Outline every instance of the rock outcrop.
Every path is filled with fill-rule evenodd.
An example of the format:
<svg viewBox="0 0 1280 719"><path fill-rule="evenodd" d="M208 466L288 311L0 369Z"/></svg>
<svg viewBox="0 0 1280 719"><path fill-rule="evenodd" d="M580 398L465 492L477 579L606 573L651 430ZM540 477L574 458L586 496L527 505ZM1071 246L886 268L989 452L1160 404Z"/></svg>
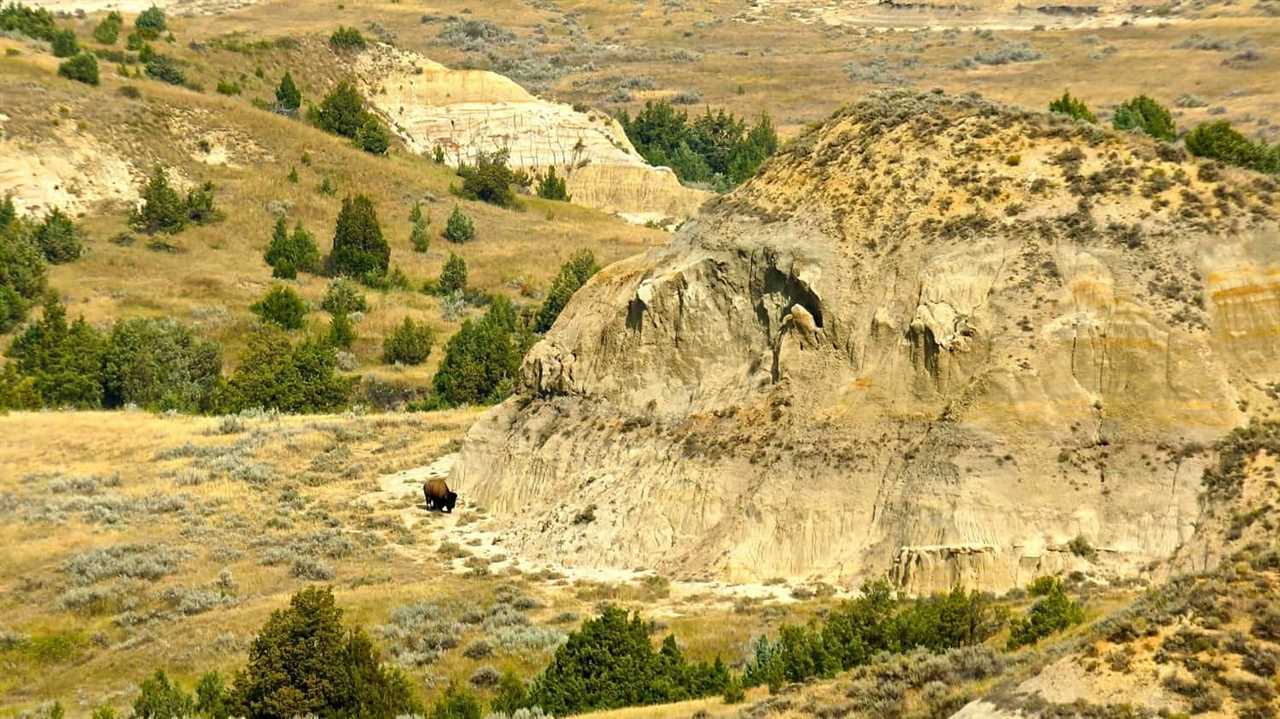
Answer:
<svg viewBox="0 0 1280 719"><path fill-rule="evenodd" d="M479 153L507 150L511 166L541 173L555 166L574 202L618 214L637 223L687 218L712 194L685 187L670 169L650 166L633 147L618 122L606 114L539 99L506 77L487 71L450 69L414 53L380 46L361 55L359 69L373 106L389 120L393 128L414 152L430 155L437 146L443 148L450 163L473 162Z"/></svg>
<svg viewBox="0 0 1280 719"><path fill-rule="evenodd" d="M792 143L749 182L684 225L671 245L608 267L578 292L551 332L526 357L520 394L489 412L469 431L450 483L499 518L510 550L573 564L654 567L669 574L743 580L781 576L853 583L887 572L916 593L960 583L999 591L1043 574L1075 569L1101 578L1138 575L1151 561L1166 558L1193 533L1205 456L1198 448L1275 402L1265 391L1280 375L1279 233L1274 179L1194 164L1179 148L973 98L886 92L860 101Z"/></svg>

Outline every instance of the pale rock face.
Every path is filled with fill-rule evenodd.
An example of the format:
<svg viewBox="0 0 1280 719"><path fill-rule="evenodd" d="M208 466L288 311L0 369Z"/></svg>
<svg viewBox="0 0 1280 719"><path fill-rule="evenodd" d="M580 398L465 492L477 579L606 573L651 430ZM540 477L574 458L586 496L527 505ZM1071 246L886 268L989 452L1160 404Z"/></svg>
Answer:
<svg viewBox="0 0 1280 719"><path fill-rule="evenodd" d="M451 164L474 162L479 153L507 149L510 166L540 172L555 167L574 203L616 213L635 222L689 217L712 194L682 186L670 168L650 167L632 146L618 121L600 111L580 111L569 105L546 101L534 96L506 77L487 71L450 69L412 52L380 46L361 54L357 69L372 104L413 151L429 156L440 145Z"/></svg>
<svg viewBox="0 0 1280 719"><path fill-rule="evenodd" d="M1124 187L1092 195L1091 214L1116 224L1086 223L1073 208L1072 173L1048 160L1087 131L969 98L891 94L862 101L770 162L760 176L684 225L671 245L606 268L575 296L548 336L526 357L520 394L485 415L469 432L450 482L497 517L510 550L572 564L655 568L675 576L729 579L816 578L852 585L886 573L908 591L926 593L960 584L1001 591L1041 575L1076 570L1104 578L1139 575L1151 561L1168 557L1193 533L1204 457L1182 447L1212 440L1243 420L1240 402L1266 402L1260 388L1277 379L1277 229L1260 202L1197 222L1172 190L1166 207ZM1104 134L1082 163L1176 172L1178 159L1159 160L1145 141ZM974 186L1007 187L997 198L953 181L964 170L978 176ZM1031 172L1053 181L1039 196L1022 191ZM1019 209L976 220L967 204L995 211L1015 201ZM1208 194L1192 167L1188 166L1187 193ZM1007 147L1021 147L1023 166L1003 162ZM1078 536L1098 551L1091 557L1069 546ZM978 149L954 149L973 136L984 139Z"/></svg>

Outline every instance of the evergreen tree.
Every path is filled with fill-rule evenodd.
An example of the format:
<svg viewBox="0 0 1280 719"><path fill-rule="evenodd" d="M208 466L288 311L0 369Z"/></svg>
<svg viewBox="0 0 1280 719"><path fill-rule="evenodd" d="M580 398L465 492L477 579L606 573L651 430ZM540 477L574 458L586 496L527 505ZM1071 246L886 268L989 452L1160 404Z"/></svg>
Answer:
<svg viewBox="0 0 1280 719"><path fill-rule="evenodd" d="M434 333L428 325L416 323L412 318L406 317L403 321L384 341L383 361L388 364L420 365L429 357L434 341Z"/></svg>
<svg viewBox="0 0 1280 719"><path fill-rule="evenodd" d="M551 662L535 680L529 692L528 703L558 715L677 701L724 692L729 683L729 674L721 661L711 664L692 664L685 658L673 636L668 636L655 653L649 641L649 626L636 615L628 616L624 610L606 605L597 617L588 620L557 649Z"/></svg>
<svg viewBox="0 0 1280 719"><path fill-rule="evenodd" d="M334 411L347 403L353 382L336 375L336 358L332 347L325 342L306 340L292 347L284 331L262 324L250 337L240 365L216 394L213 403L218 412L233 413L255 408L274 409L288 413L321 413Z"/></svg>
<svg viewBox="0 0 1280 719"><path fill-rule="evenodd" d="M573 294L593 275L600 269L590 250L579 250L561 268L539 310L534 328L535 332L544 333L549 330Z"/></svg>
<svg viewBox="0 0 1280 719"><path fill-rule="evenodd" d="M6 194L0 204L0 230L11 227L17 219L17 213L12 194Z"/></svg>
<svg viewBox="0 0 1280 719"><path fill-rule="evenodd" d="M286 71L283 76L276 90L276 94L277 106L283 110L292 111L298 110L301 105L301 95L300 91L295 84L290 72Z"/></svg>
<svg viewBox="0 0 1280 719"><path fill-rule="evenodd" d="M55 207L46 217L42 225L36 230L34 238L46 260L53 264L62 264L79 258L82 252L82 246L78 230L72 220Z"/></svg>
<svg viewBox="0 0 1280 719"><path fill-rule="evenodd" d="M42 319L30 325L13 341L7 353L19 374L31 379L31 390L43 406L94 409L102 406L103 392L101 381L103 340L101 336L81 318L72 323L67 323L65 307L53 297L46 301Z"/></svg>
<svg viewBox="0 0 1280 719"><path fill-rule="evenodd" d="M1010 650L1035 643L1043 638L1066 629L1084 621L1084 611L1081 605L1067 596L1060 580L1052 578L1047 582L1038 582L1032 585L1032 595L1040 597L1032 606L1024 617L1013 620L1007 646Z"/></svg>
<svg viewBox="0 0 1280 719"><path fill-rule="evenodd" d="M553 165L548 167L547 173L543 176L538 185L537 190L537 195L542 198L546 199L564 201L570 201L570 197L567 192L565 179L557 177L556 169Z"/></svg>
<svg viewBox="0 0 1280 719"><path fill-rule="evenodd" d="M355 144L366 152L376 155L385 155L389 148L391 140L390 131L380 119L371 113L366 113L355 136Z"/></svg>
<svg viewBox="0 0 1280 719"><path fill-rule="evenodd" d="M410 216L411 227L410 240L412 246L415 251L421 253L426 253L429 248L429 216L425 215L422 211L420 203L415 204Z"/></svg>
<svg viewBox="0 0 1280 719"><path fill-rule="evenodd" d="M1048 110L1052 113L1061 114L1083 121L1096 124L1098 119L1081 99L1071 96L1069 91L1064 91L1063 96L1050 102Z"/></svg>
<svg viewBox="0 0 1280 719"><path fill-rule="evenodd" d="M473 695L451 683L441 698L437 701L427 719L480 719L482 715L480 703Z"/></svg>
<svg viewBox="0 0 1280 719"><path fill-rule="evenodd" d="M186 206L177 192L170 186L164 169L158 165L153 170L151 177L142 194L142 205L132 214L131 223L138 230L149 233L164 232L172 234L180 231L185 227L187 220Z"/></svg>
<svg viewBox="0 0 1280 719"><path fill-rule="evenodd" d="M453 335L445 346L445 356L433 380L433 389L436 403L441 406L492 404L501 401L513 391L521 357L516 335L516 314L509 300L504 297L494 297L484 318L479 321L466 320L458 332Z"/></svg>
<svg viewBox="0 0 1280 719"><path fill-rule="evenodd" d="M194 413L209 409L213 394L221 379L222 360L220 347L214 342L200 338L188 328L170 319L133 318L116 322L105 342L102 364L103 407L116 408L131 404L153 411L176 411Z"/></svg>
<svg viewBox="0 0 1280 719"><path fill-rule="evenodd" d="M345 279L337 279L330 283L321 304L321 308L333 315L354 313L367 311L367 299L356 285Z"/></svg>
<svg viewBox="0 0 1280 719"><path fill-rule="evenodd" d="M165 14L161 9L153 5L153 6L139 14L135 21L136 32L145 40L155 40L165 31L167 26Z"/></svg>
<svg viewBox="0 0 1280 719"><path fill-rule="evenodd" d="M348 138L355 138L366 118L365 99L351 81L342 81L323 99L315 115L315 124L323 130Z"/></svg>
<svg viewBox="0 0 1280 719"><path fill-rule="evenodd" d="M236 675L230 702L234 715L254 718L312 715L326 717L363 717L367 719L392 719L400 714L422 713L422 708L414 698L408 679L397 670L383 665L376 648L361 628L344 628L341 613L329 588L307 587L294 594L287 609L275 610L250 647L248 665Z"/></svg>
<svg viewBox="0 0 1280 719"><path fill-rule="evenodd" d="M1173 141L1176 137L1176 129L1170 111L1148 96L1140 95L1129 100L1117 107L1113 116L1113 127L1119 130L1138 130L1160 140Z"/></svg>
<svg viewBox="0 0 1280 719"><path fill-rule="evenodd" d="M493 699L491 703L491 711L501 713L510 717L519 709L528 707L528 689L524 681L512 671L506 670L501 676Z"/></svg>
<svg viewBox="0 0 1280 719"><path fill-rule="evenodd" d="M68 58L77 54L80 50L78 42L75 34L71 29L60 30L55 33L51 42L51 48L55 57L62 58Z"/></svg>
<svg viewBox="0 0 1280 719"><path fill-rule="evenodd" d="M171 682L164 672L159 670L153 675L144 681L140 687L140 692L133 705L133 719L179 719L193 715L195 706L194 699L175 682Z"/></svg>
<svg viewBox="0 0 1280 719"><path fill-rule="evenodd" d="M1280 173L1280 144L1270 149L1263 143L1251 141L1233 128L1228 121L1215 121L1199 125L1185 136L1184 140L1187 148L1193 155L1214 159L1232 165L1248 168L1259 172Z"/></svg>
<svg viewBox="0 0 1280 719"><path fill-rule="evenodd" d="M383 235L371 200L366 195L345 198L337 220L333 245L328 260L328 267L333 274L364 279L386 276L390 262L390 248Z"/></svg>
<svg viewBox="0 0 1280 719"><path fill-rule="evenodd" d="M264 256L265 261L273 268L273 277L285 279L294 279L298 271L314 273L320 271L321 261L319 250L312 236L303 227L299 221L291 235L287 231L284 217L278 217L274 228L272 239Z"/></svg>
<svg viewBox="0 0 1280 719"><path fill-rule="evenodd" d="M456 205L448 218L443 234L444 239L454 243L459 244L471 241L475 236L475 229L472 219Z"/></svg>
<svg viewBox="0 0 1280 719"><path fill-rule="evenodd" d="M101 44L106 45L113 45L118 41L119 33L123 26L123 17L118 11L111 11L95 28L93 32L94 39Z"/></svg>
<svg viewBox="0 0 1280 719"><path fill-rule="evenodd" d="M229 719L230 713L228 691L222 675L215 671L210 671L201 676L196 688L195 714L204 719Z"/></svg>
<svg viewBox="0 0 1280 719"><path fill-rule="evenodd" d="M356 336L354 324L346 313L337 313L332 316L327 340L332 346L347 349L354 343Z"/></svg>
<svg viewBox="0 0 1280 719"><path fill-rule="evenodd" d="M58 70L59 75L68 79L86 84L95 86L100 83L100 79L98 61L92 53L83 52L68 59L60 64Z"/></svg>
<svg viewBox="0 0 1280 719"><path fill-rule="evenodd" d="M442 269L438 284L439 293L446 295L461 291L465 291L467 286L467 267L464 259L460 256L451 252Z"/></svg>
<svg viewBox="0 0 1280 719"><path fill-rule="evenodd" d="M253 313L259 316L262 321L271 323L289 330L301 329L304 325L308 307L304 299L293 289L282 285L276 285L271 288L261 300L249 307Z"/></svg>
<svg viewBox="0 0 1280 719"><path fill-rule="evenodd" d="M5 202L0 204L0 334L6 333L23 321L30 305L43 294L47 286L45 261L42 253L32 237L34 231L28 222L17 217L11 198L6 198Z"/></svg>
<svg viewBox="0 0 1280 719"><path fill-rule="evenodd" d="M517 203L512 186L517 180L515 174L508 165L508 154L505 149L492 153L479 152L473 164L465 164L459 167L457 171L463 182L458 194L463 198L480 201L506 208L514 207Z"/></svg>

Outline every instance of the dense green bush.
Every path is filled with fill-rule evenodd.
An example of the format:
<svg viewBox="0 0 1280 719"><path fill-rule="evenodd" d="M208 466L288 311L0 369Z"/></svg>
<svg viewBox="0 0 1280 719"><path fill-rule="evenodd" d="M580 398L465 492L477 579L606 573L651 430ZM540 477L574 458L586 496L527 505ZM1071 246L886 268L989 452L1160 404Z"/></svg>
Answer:
<svg viewBox="0 0 1280 719"><path fill-rule="evenodd" d="M249 648L248 665L236 675L229 703L233 714L251 719L311 715L323 717L361 717L365 719L391 719L401 714L422 713L422 708L414 697L407 677L382 663L378 652L362 628L344 628L341 613L329 588L307 587L293 596L287 609L275 610Z"/></svg>
<svg viewBox="0 0 1280 719"><path fill-rule="evenodd" d="M506 208L514 207L517 203L512 185L517 183L517 177L508 165L508 154L505 149L492 153L479 152L473 164L463 164L458 167L457 172L463 181L457 192L458 195L467 199L476 200Z"/></svg>
<svg viewBox="0 0 1280 719"><path fill-rule="evenodd" d="M255 408L274 409L288 413L320 413L333 411L345 405L354 381L335 375L336 361L333 348L326 343L306 340L292 347L285 332L263 325L251 335L240 365L227 381L219 388L213 401L217 412L233 413Z"/></svg>
<svg viewBox="0 0 1280 719"><path fill-rule="evenodd" d="M99 68L97 60L93 53L83 52L60 63L58 70L59 75L68 79L95 86L100 83Z"/></svg>
<svg viewBox="0 0 1280 719"><path fill-rule="evenodd" d="M1227 164L1243 167L1261 172L1280 173L1280 145L1269 147L1263 143L1251 141L1233 128L1228 121L1217 121L1202 124L1186 134L1184 141L1188 150L1194 155L1218 160Z"/></svg>
<svg viewBox="0 0 1280 719"><path fill-rule="evenodd" d="M321 308L333 315L342 314L350 314L367 311L367 299L356 284L344 279L337 279L330 283L321 304Z"/></svg>
<svg viewBox="0 0 1280 719"><path fill-rule="evenodd" d="M215 89L220 94L228 96L235 96L241 94L242 89L238 82L230 80L219 80Z"/></svg>
<svg viewBox="0 0 1280 719"><path fill-rule="evenodd" d="M566 188L566 179L557 176L556 169L552 164L539 181L536 193L539 198L569 202L571 199Z"/></svg>
<svg viewBox="0 0 1280 719"><path fill-rule="evenodd" d="M80 53L80 47L74 31L67 29L62 29L55 32L51 42L51 49L55 57L62 58L68 58Z"/></svg>
<svg viewBox="0 0 1280 719"><path fill-rule="evenodd" d="M419 365L427 359L434 343L434 332L427 324L415 322L412 318L407 317L384 340L384 348L383 359L386 364Z"/></svg>
<svg viewBox="0 0 1280 719"><path fill-rule="evenodd" d="M390 131L382 120L371 113L366 113L364 118L355 136L355 142L358 147L368 153L378 155L383 155L387 153L391 140Z"/></svg>
<svg viewBox="0 0 1280 719"><path fill-rule="evenodd" d="M656 653L649 640L649 626L636 615L629 617L625 611L614 606L605 606L597 617L588 620L557 649L551 663L535 679L529 691L528 702L558 715L670 702L723 693L729 682L728 671L718 658L714 664L692 663L685 659L673 636L668 636Z"/></svg>
<svg viewBox="0 0 1280 719"><path fill-rule="evenodd" d="M442 269L437 285L437 289L440 294L445 295L466 290L468 274L466 262L461 256L451 252Z"/></svg>
<svg viewBox="0 0 1280 719"><path fill-rule="evenodd" d="M117 321L105 342L102 366L103 406L115 409L130 404L154 411L175 411L195 413L209 410L213 394L221 378L222 361L220 347L214 342L199 338L188 328L172 320L143 318Z"/></svg>
<svg viewBox="0 0 1280 719"><path fill-rule="evenodd" d="M46 267L43 255L33 238L35 228L27 221L17 217L12 198L6 196L0 204L0 334L6 333L23 321L31 304L38 300L47 287Z"/></svg>
<svg viewBox="0 0 1280 719"><path fill-rule="evenodd" d="M136 32L144 39L151 40L157 39L168 28L164 11L153 5L153 6L139 14L135 21Z"/></svg>
<svg viewBox="0 0 1280 719"><path fill-rule="evenodd" d="M82 252L82 245L79 231L72 219L55 207L46 217L44 221L35 231L34 239L47 261L53 264L60 264L72 261L80 257Z"/></svg>
<svg viewBox="0 0 1280 719"><path fill-rule="evenodd" d="M312 116L313 123L319 128L331 133L350 138L355 138L366 118L367 113L365 99L353 83L349 81L341 81L324 98Z"/></svg>
<svg viewBox="0 0 1280 719"><path fill-rule="evenodd" d="M94 39L101 44L106 45L114 45L118 40L119 34L123 26L123 17L118 11L111 11L103 20L98 23L93 32Z"/></svg>
<svg viewBox="0 0 1280 719"><path fill-rule="evenodd" d="M573 255L568 262L562 265L547 294L539 310L534 330L540 333L545 333L550 329L573 294L593 275L600 269L590 250L580 250Z"/></svg>
<svg viewBox="0 0 1280 719"><path fill-rule="evenodd" d="M1075 119L1091 123L1097 123L1097 117L1090 110L1083 100L1071 96L1069 91L1064 91L1063 96L1050 102L1048 110L1053 113L1066 115Z"/></svg>
<svg viewBox="0 0 1280 719"><path fill-rule="evenodd" d="M1 384L24 384L24 407L120 408L131 403L148 409L196 412L207 410L220 379L221 355L216 343L198 338L187 328L170 320L140 319L119 320L104 337L81 319L68 325L65 308L55 300L46 301L43 318L27 327L13 342L8 353L12 361L6 369L10 373Z"/></svg>
<svg viewBox="0 0 1280 719"><path fill-rule="evenodd" d="M289 330L301 329L305 324L305 317L309 310L306 301L292 288L281 285L275 285L257 302L250 306L251 311L264 321Z"/></svg>
<svg viewBox="0 0 1280 719"><path fill-rule="evenodd" d="M170 185L164 168L156 165L142 195L142 205L131 214L130 223L137 230L151 234L158 232L173 234L182 231L188 223L203 224L216 220L219 216L214 206L213 185L207 182L189 192L185 201Z"/></svg>
<svg viewBox="0 0 1280 719"><path fill-rule="evenodd" d="M1084 611L1081 604L1067 596L1061 581L1056 578L1043 577L1029 587L1029 593L1040 598L1031 607L1024 617L1014 618L1010 624L1011 633L1007 643L1008 649L1014 649L1038 642L1042 638L1084 622Z"/></svg>
<svg viewBox="0 0 1280 719"><path fill-rule="evenodd" d="M458 244L471 241L475 236L475 230L473 220L456 205L448 218L442 237L446 240Z"/></svg>
<svg viewBox="0 0 1280 719"><path fill-rule="evenodd" d="M207 181L189 191L185 203L185 207L188 221L198 225L206 224L221 219L215 207L214 198L214 187L212 182Z"/></svg>
<svg viewBox="0 0 1280 719"><path fill-rule="evenodd" d="M1172 142L1176 137L1176 130L1171 113L1152 98L1144 95L1139 95L1117 106L1113 116L1113 127L1119 130L1135 130L1143 132L1155 138Z"/></svg>
<svg viewBox="0 0 1280 719"><path fill-rule="evenodd" d="M668 102L649 102L633 119L624 111L618 118L637 151L651 164L671 167L684 182L711 183L723 190L740 183L752 175L765 160L777 151L779 142L770 117L764 113L748 131L745 121L721 110L713 113L709 107L705 114L690 122L687 112L678 111Z"/></svg>
<svg viewBox="0 0 1280 719"><path fill-rule="evenodd" d="M280 216L276 222L272 237L264 256L265 261L273 269L273 277L285 279L294 279L298 272L318 273L322 266L320 252L312 236L303 227L299 221L292 233L288 233L285 218Z"/></svg>
<svg viewBox="0 0 1280 719"><path fill-rule="evenodd" d="M518 322L515 310L510 301L503 297L494 297L484 318L479 321L467 320L445 345L445 356L433 379L432 406L445 407L464 405L492 404L501 401L512 393L525 346L518 332Z"/></svg>
<svg viewBox="0 0 1280 719"><path fill-rule="evenodd" d="M143 681L139 689L139 694L134 703L132 718L137 719L178 719L194 716L195 702L192 696L186 692L175 682L171 681L163 671L158 670L155 674Z"/></svg>
<svg viewBox="0 0 1280 719"><path fill-rule="evenodd" d="M423 253L429 251L429 217L423 213L420 203L415 204L410 216L411 227L410 240L411 245L416 252Z"/></svg>
<svg viewBox="0 0 1280 719"><path fill-rule="evenodd" d="M511 716L519 709L529 707L528 689L524 681L512 671L506 670L501 676L490 706L491 711Z"/></svg>
<svg viewBox="0 0 1280 719"><path fill-rule="evenodd" d="M332 315L329 331L326 339L332 346L342 348L350 348L356 338L356 331L354 325L348 314L338 313Z"/></svg>
<svg viewBox="0 0 1280 719"><path fill-rule="evenodd" d="M275 94L278 108L289 111L296 111L301 105L302 100L300 91L296 85L290 73L286 71L281 80Z"/></svg>
<svg viewBox="0 0 1280 719"><path fill-rule="evenodd" d="M427 719L480 719L482 715L481 705L474 695L458 687L454 684L450 684L441 697L433 706Z"/></svg>
<svg viewBox="0 0 1280 719"><path fill-rule="evenodd" d="M354 27L341 26L331 34L329 42L332 48L338 51L363 50L367 46L367 42L361 33Z"/></svg>
<svg viewBox="0 0 1280 719"><path fill-rule="evenodd" d="M47 10L40 8L32 8L16 2L9 2L0 8L0 32L7 32L19 33L38 40L52 41L58 30L53 14Z"/></svg>
<svg viewBox="0 0 1280 719"><path fill-rule="evenodd" d="M196 716L206 719L229 719L230 713L228 690L222 675L214 671L205 673L197 683L195 709Z"/></svg>
<svg viewBox="0 0 1280 719"><path fill-rule="evenodd" d="M336 223L332 249L327 261L327 267L332 274L365 280L385 276L390 265L390 248L382 233L372 201L366 195L345 198Z"/></svg>
<svg viewBox="0 0 1280 719"><path fill-rule="evenodd" d="M900 653L919 648L935 651L981 643L994 634L999 627L999 620L992 614L988 597L958 589L946 594L910 601L897 600L888 582L878 581L863 588L862 596L843 603L829 612L824 623L805 626L787 625L782 628L777 639L772 641L763 636L757 640L754 656L744 671L743 681L750 686L767 684L774 688L786 682L803 681L814 677L829 676L838 671L865 664L879 652Z"/></svg>
<svg viewBox="0 0 1280 719"><path fill-rule="evenodd" d="M29 379L32 396L39 406L90 409L101 407L103 400L103 390L100 378L103 347L103 337L80 317L73 323L67 323L65 308L54 298L45 301L43 318L29 325L14 339L7 352L17 374Z"/></svg>
<svg viewBox="0 0 1280 719"><path fill-rule="evenodd" d="M145 70L148 77L173 85L186 85L186 77L176 60L168 56L152 53L145 61Z"/></svg>

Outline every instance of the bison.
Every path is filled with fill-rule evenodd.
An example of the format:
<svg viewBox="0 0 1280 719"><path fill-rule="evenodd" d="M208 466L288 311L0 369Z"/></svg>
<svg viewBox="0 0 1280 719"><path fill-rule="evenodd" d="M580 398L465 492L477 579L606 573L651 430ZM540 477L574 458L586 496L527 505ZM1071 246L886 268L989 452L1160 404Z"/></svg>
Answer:
<svg viewBox="0 0 1280 719"><path fill-rule="evenodd" d="M423 490L427 509L447 512L451 513L457 501L457 494L450 490L444 479L436 478L427 481L424 485Z"/></svg>

